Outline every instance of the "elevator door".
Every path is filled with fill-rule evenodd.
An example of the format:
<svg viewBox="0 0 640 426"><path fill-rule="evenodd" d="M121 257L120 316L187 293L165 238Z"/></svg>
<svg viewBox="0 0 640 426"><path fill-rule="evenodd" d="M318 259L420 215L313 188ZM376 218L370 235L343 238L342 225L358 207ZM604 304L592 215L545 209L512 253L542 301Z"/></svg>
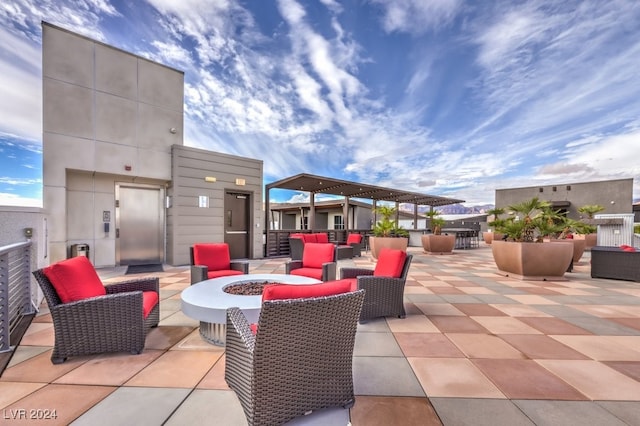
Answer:
<svg viewBox="0 0 640 426"><path fill-rule="evenodd" d="M249 258L250 218L250 194L226 192L225 195L225 241L229 246L231 259L240 259Z"/></svg>
<svg viewBox="0 0 640 426"><path fill-rule="evenodd" d="M121 265L134 265L163 263L164 257L164 227L163 188L154 186L118 184L116 188L117 205L116 212L116 254Z"/></svg>

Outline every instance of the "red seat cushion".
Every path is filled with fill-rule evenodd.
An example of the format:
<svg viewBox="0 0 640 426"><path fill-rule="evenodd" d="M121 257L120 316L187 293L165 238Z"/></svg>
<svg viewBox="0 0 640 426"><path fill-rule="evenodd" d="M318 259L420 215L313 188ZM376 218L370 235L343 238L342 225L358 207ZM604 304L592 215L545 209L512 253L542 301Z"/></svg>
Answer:
<svg viewBox="0 0 640 426"><path fill-rule="evenodd" d="M210 269L207 273L207 277L210 279L227 276L238 275L242 275L243 273L242 271L236 270L227 269L225 270L217 270L211 271Z"/></svg>
<svg viewBox="0 0 640 426"><path fill-rule="evenodd" d="M302 298L319 297L345 293L351 291L351 283L347 280L337 280L319 284L302 285L282 284L276 284L265 286L261 300L295 299Z"/></svg>
<svg viewBox="0 0 640 426"><path fill-rule="evenodd" d="M143 315L146 319L154 307L158 304L159 298L158 293L154 291L143 291Z"/></svg>
<svg viewBox="0 0 640 426"><path fill-rule="evenodd" d="M295 275L304 276L312 278L319 280L322 280L322 268L307 268L303 267L301 268L295 269L290 272L291 275Z"/></svg>
<svg viewBox="0 0 640 426"><path fill-rule="evenodd" d="M329 239L327 234L325 233L317 233L316 236L316 242L319 243L329 243Z"/></svg>
<svg viewBox="0 0 640 426"><path fill-rule="evenodd" d="M335 247L332 243L306 243L303 253L302 262L304 268L322 268L323 263L333 262Z"/></svg>
<svg viewBox="0 0 640 426"><path fill-rule="evenodd" d="M55 289L61 301L65 303L81 300L106 294L106 290L89 259L83 256L79 256L56 263L45 268L43 272Z"/></svg>
<svg viewBox="0 0 640 426"><path fill-rule="evenodd" d="M357 243L361 243L362 239L362 235L360 234L356 234L353 233L349 234L347 239L346 244Z"/></svg>
<svg viewBox="0 0 640 426"><path fill-rule="evenodd" d="M373 275L376 276L381 276L397 278L401 277L404 264L406 258L406 254L403 250L383 249L379 254L377 263Z"/></svg>
<svg viewBox="0 0 640 426"><path fill-rule="evenodd" d="M636 249L633 247L629 246L622 249L622 250L626 252L636 252Z"/></svg>
<svg viewBox="0 0 640 426"><path fill-rule="evenodd" d="M222 270L230 270L230 257L228 244L224 243L202 243L193 245L194 263L196 265L208 266L209 271Z"/></svg>

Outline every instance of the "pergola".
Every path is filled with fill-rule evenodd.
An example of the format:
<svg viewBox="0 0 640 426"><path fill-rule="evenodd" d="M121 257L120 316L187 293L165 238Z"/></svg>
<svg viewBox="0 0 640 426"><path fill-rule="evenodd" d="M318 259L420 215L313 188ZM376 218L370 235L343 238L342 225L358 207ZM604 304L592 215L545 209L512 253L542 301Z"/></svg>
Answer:
<svg viewBox="0 0 640 426"><path fill-rule="evenodd" d="M315 194L321 194L341 196L345 197L344 209L345 229L349 229L348 212L349 198L369 199L373 200L373 206L374 210L378 201L395 202L397 208L400 203L409 203L414 205L414 226L417 226L418 206L423 205L434 207L465 202L462 200L384 187L307 174L302 173L266 185L265 204L266 236L268 242L270 227L270 189L283 189L310 193L310 207L309 228L314 230Z"/></svg>

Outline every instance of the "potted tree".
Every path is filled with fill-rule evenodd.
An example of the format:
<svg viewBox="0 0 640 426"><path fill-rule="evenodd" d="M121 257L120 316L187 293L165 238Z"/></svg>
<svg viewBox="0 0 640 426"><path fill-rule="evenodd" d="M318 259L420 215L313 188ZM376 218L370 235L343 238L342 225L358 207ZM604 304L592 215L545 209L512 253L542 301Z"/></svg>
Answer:
<svg viewBox="0 0 640 426"><path fill-rule="evenodd" d="M422 235L421 238L422 245L425 253L436 254L452 254L455 246L455 235L442 235L442 227L445 223L445 220L439 216L441 212L434 210L430 210L426 215L429 217L432 233Z"/></svg>
<svg viewBox="0 0 640 426"><path fill-rule="evenodd" d="M376 208L376 212L382 217L375 225L373 229L373 236L369 238L369 242L373 258L377 259L379 251L383 248L391 248L406 251L408 244L409 236L408 232L398 225L396 221L392 219L398 210L394 207L386 206L383 205Z"/></svg>
<svg viewBox="0 0 640 426"><path fill-rule="evenodd" d="M494 208L487 211L487 215L492 215L494 219L490 222L488 222L489 227L500 227L505 221L499 217L506 212L504 208ZM491 244L494 239L500 240L503 236L501 233L490 230L483 232L483 239L486 244Z"/></svg>
<svg viewBox="0 0 640 426"><path fill-rule="evenodd" d="M542 212L550 207L550 203L535 198L507 207L515 213L501 225L499 231L505 234L507 238L503 241L494 240L491 246L494 259L500 273L517 278L535 280L559 280L564 279L564 274L570 266L573 255L573 246L564 242L544 242L545 227L549 225L548 217L544 217Z"/></svg>
<svg viewBox="0 0 640 426"><path fill-rule="evenodd" d="M583 214L588 217L580 220L587 226L584 231L585 246L589 249L597 244L597 236L596 232L597 228L594 224L594 215L606 209L603 206L595 204L597 205L585 205L578 208L578 212Z"/></svg>
<svg viewBox="0 0 640 426"><path fill-rule="evenodd" d="M551 241L566 242L571 242L573 245L573 262L576 263L581 259L586 247L586 238L576 238L575 235L587 235L593 227L578 221L562 216L561 222L557 225L556 234L552 237Z"/></svg>

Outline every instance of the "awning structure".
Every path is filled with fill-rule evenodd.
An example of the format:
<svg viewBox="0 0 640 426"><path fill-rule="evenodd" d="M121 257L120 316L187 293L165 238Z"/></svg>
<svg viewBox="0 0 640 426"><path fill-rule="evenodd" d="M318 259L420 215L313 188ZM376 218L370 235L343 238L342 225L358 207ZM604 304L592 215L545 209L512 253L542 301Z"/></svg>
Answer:
<svg viewBox="0 0 640 426"><path fill-rule="evenodd" d="M309 174L299 174L266 185L265 199L266 203L266 228L267 238L270 228L269 223L270 205L270 189L283 189L295 191L309 192L311 194L310 201L310 208L313 213L315 209L315 194L342 196L347 200L351 198L372 199L374 209L377 201L393 202L397 205L401 203L409 203L414 205L414 215L417 220L418 205L427 205L433 207L465 202L462 200L382 187ZM314 230L313 215L311 216L310 228ZM345 218L347 215L348 203L344 203L345 209ZM350 228L347 222L345 230Z"/></svg>
<svg viewBox="0 0 640 426"><path fill-rule="evenodd" d="M376 201L386 201L402 203L409 203L417 205L427 205L435 207L465 202L462 200L419 193L353 182L307 174L299 174L266 185L267 197L270 189L283 189L321 194L344 196L344 197L370 199Z"/></svg>

